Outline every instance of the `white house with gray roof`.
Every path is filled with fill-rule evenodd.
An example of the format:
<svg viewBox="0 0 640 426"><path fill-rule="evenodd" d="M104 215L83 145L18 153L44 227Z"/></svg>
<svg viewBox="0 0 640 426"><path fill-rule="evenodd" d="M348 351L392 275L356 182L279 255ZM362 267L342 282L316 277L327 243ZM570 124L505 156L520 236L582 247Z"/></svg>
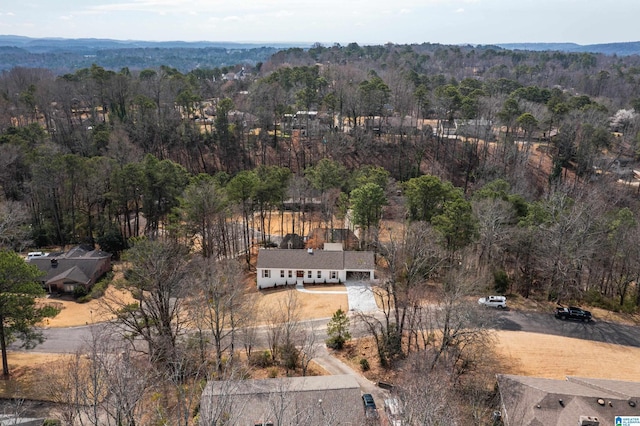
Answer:
<svg viewBox="0 0 640 426"><path fill-rule="evenodd" d="M279 286L300 284L343 283L349 278L357 276L366 279L373 280L375 267L374 253L367 251L345 251L336 248L336 245L325 245L325 250L304 249L300 250L290 249L262 249L258 251L257 268L257 289L262 289Z"/></svg>

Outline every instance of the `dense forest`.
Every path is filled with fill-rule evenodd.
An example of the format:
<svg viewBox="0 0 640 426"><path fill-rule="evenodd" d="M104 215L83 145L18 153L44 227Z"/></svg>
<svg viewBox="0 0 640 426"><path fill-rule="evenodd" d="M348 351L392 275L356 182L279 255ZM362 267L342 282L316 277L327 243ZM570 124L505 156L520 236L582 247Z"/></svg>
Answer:
<svg viewBox="0 0 640 426"><path fill-rule="evenodd" d="M638 201L640 191L634 169L640 150L640 57L581 53L511 51L495 47L408 45L360 46L353 42L346 46L295 48L278 51L261 63L180 71L170 64L136 70L125 68L115 71L96 65L58 76L47 69L16 67L0 74L0 245L16 250L83 243L94 244L117 255L137 241L137 261L154 252L138 241L162 239L189 244L206 259L225 259L247 251L257 238L253 231L291 210L301 218L290 232L305 236L305 214L316 210L328 224L346 219L361 237L359 248L373 250L379 255L385 296L393 302L384 328L371 324L383 366L421 348L419 306L413 302L426 282L441 281L452 300L460 295L460 287L450 284L474 278L475 293L490 289L554 302L583 301L618 310L635 311L640 304ZM464 373L460 354L453 355L443 343L432 360L431 368L444 361L457 377ZM384 219L406 224L402 237L390 242L380 238ZM259 245L271 245L277 236L260 235Z"/></svg>

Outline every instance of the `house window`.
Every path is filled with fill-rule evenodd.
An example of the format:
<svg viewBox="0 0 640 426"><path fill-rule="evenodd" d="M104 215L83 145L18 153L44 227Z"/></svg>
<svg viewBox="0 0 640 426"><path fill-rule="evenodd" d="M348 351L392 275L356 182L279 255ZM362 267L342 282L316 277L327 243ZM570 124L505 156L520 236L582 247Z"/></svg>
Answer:
<svg viewBox="0 0 640 426"><path fill-rule="evenodd" d="M266 269L265 268L262 272L262 277L265 278L270 278L270 270Z"/></svg>
<svg viewBox="0 0 640 426"><path fill-rule="evenodd" d="M336 279L337 277L337 271L331 271L330 275L331 277L331 279Z"/></svg>
<svg viewBox="0 0 640 426"><path fill-rule="evenodd" d="M286 271L282 270L280 272L280 277L283 278L285 277L285 272Z"/></svg>
<svg viewBox="0 0 640 426"><path fill-rule="evenodd" d="M289 270L288 273L288 278L292 278L292 270Z"/></svg>
<svg viewBox="0 0 640 426"><path fill-rule="evenodd" d="M318 279L322 278L322 274L321 271L317 271L317 277Z"/></svg>
<svg viewBox="0 0 640 426"><path fill-rule="evenodd" d="M312 272L310 269L307 274L307 278L311 279L312 277Z"/></svg>

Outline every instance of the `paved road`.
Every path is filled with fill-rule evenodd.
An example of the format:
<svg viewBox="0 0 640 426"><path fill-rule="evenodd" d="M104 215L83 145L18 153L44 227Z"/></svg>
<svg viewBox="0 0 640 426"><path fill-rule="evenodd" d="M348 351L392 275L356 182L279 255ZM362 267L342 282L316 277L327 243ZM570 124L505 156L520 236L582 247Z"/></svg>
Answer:
<svg viewBox="0 0 640 426"><path fill-rule="evenodd" d="M640 327L595 320L590 323L557 320L552 314L516 311L512 310L496 310L491 313L494 317L494 328L498 330L518 331L548 334L629 346L640 347ZM106 325L97 323L97 325L66 328L52 328L44 330L45 342L31 351L45 353L71 353L90 340L92 330L98 330ZM326 325L329 319L319 319L305 322L306 326L313 328L320 339L324 340L326 336ZM364 329L358 330L358 325L356 321L352 321L352 335L356 337L365 333ZM18 350L18 344L14 343L9 349Z"/></svg>
<svg viewBox="0 0 640 426"><path fill-rule="evenodd" d="M602 342L636 347L640 347L640 327L620 324L596 320L586 323L575 321L565 321L557 319L552 314L546 313L525 312L509 310L503 311L495 310L495 330L520 331L555 335Z"/></svg>

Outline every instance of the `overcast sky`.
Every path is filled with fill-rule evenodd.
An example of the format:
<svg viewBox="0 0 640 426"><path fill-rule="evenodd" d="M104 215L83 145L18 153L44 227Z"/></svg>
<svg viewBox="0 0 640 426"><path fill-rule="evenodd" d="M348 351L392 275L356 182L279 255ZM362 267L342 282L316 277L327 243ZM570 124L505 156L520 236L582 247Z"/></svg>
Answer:
<svg viewBox="0 0 640 426"><path fill-rule="evenodd" d="M640 0L618 0L611 2L599 0L281 0L0 0L0 34L36 37L105 38L123 40L174 41L293 42L319 42L326 44L356 42L361 45L391 43L493 44L519 42L572 42L583 44L634 41L640 40L637 21L640 14Z"/></svg>

